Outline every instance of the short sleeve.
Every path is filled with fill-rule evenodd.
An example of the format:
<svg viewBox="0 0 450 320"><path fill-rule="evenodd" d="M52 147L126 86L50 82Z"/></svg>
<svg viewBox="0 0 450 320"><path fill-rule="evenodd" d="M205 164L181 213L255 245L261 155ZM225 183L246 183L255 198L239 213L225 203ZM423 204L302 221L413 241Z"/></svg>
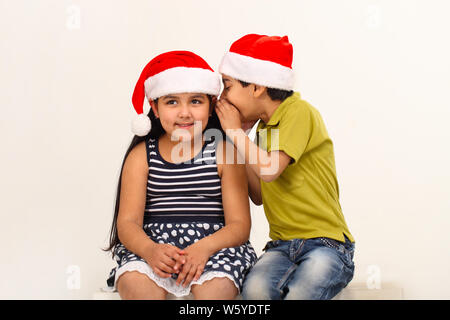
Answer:
<svg viewBox="0 0 450 320"><path fill-rule="evenodd" d="M309 109L306 105L302 103L289 105L281 116L277 125L265 127L271 132L267 134L267 151L283 151L296 163L307 149L311 137L312 131L311 111Z"/></svg>

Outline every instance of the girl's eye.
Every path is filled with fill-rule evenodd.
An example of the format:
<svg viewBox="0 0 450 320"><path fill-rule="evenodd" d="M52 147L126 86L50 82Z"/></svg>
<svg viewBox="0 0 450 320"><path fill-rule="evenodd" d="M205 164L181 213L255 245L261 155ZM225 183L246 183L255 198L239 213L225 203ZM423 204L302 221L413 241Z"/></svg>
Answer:
<svg viewBox="0 0 450 320"><path fill-rule="evenodd" d="M203 102L197 99L193 99L192 102L194 104L200 104Z"/></svg>
<svg viewBox="0 0 450 320"><path fill-rule="evenodd" d="M224 89L225 91L229 90L230 87L225 87Z"/></svg>
<svg viewBox="0 0 450 320"><path fill-rule="evenodd" d="M168 100L166 103L166 104L171 105L173 105L177 103L176 100Z"/></svg>

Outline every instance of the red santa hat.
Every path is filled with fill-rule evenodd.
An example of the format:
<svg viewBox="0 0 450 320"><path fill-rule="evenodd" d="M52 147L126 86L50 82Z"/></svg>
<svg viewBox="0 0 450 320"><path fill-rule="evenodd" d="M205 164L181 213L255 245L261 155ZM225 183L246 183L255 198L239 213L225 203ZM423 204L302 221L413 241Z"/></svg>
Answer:
<svg viewBox="0 0 450 320"><path fill-rule="evenodd" d="M133 93L132 100L133 105L138 115L133 119L132 126L132 132L139 136L145 136L151 131L151 120L143 112L144 97L150 100L154 100L165 95L172 94L194 92L209 94L216 96L220 93L221 85L220 76L208 65L206 61L199 56L189 51L171 51L159 55L150 61L144 68L137 82Z"/></svg>
<svg viewBox="0 0 450 320"><path fill-rule="evenodd" d="M293 52L293 48L287 37L271 36L252 34L248 34L239 39L232 44L228 52L225 54L219 67L219 72L239 80L272 88L287 90L293 90L294 84L294 73L292 69Z"/></svg>

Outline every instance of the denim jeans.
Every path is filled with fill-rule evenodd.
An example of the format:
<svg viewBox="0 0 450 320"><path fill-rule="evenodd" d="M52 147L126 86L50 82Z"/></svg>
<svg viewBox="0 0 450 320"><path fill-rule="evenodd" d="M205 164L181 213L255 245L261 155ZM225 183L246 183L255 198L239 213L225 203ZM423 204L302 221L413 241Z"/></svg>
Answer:
<svg viewBox="0 0 450 320"><path fill-rule="evenodd" d="M327 238L314 238L310 239L295 239L286 241L278 240L268 242L264 250L266 251L259 259L250 271L244 282L242 295L245 300L324 300L331 299L343 289L353 278L354 268L353 258L354 250L354 244L347 239L345 243Z"/></svg>

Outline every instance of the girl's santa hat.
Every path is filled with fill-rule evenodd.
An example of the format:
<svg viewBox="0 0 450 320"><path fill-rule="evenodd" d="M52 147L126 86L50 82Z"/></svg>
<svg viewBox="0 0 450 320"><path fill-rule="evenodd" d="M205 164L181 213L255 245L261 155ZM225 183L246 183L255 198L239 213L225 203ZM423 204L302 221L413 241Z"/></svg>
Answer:
<svg viewBox="0 0 450 320"><path fill-rule="evenodd" d="M293 48L286 35L282 37L253 34L249 34L239 39L232 44L229 51L225 54L219 67L219 72L239 80L264 86L271 88L286 90L293 90L294 84L294 73L292 69Z"/></svg>
<svg viewBox="0 0 450 320"><path fill-rule="evenodd" d="M145 96L150 100L154 100L162 96L170 94L198 92L217 96L220 92L221 84L220 77L200 56L188 51L170 51L157 56L148 63L143 70L137 82L133 93L132 100L133 105L138 115L133 119L132 126L132 132L139 136L145 136L151 131L151 122L148 116L143 114L143 105Z"/></svg>

